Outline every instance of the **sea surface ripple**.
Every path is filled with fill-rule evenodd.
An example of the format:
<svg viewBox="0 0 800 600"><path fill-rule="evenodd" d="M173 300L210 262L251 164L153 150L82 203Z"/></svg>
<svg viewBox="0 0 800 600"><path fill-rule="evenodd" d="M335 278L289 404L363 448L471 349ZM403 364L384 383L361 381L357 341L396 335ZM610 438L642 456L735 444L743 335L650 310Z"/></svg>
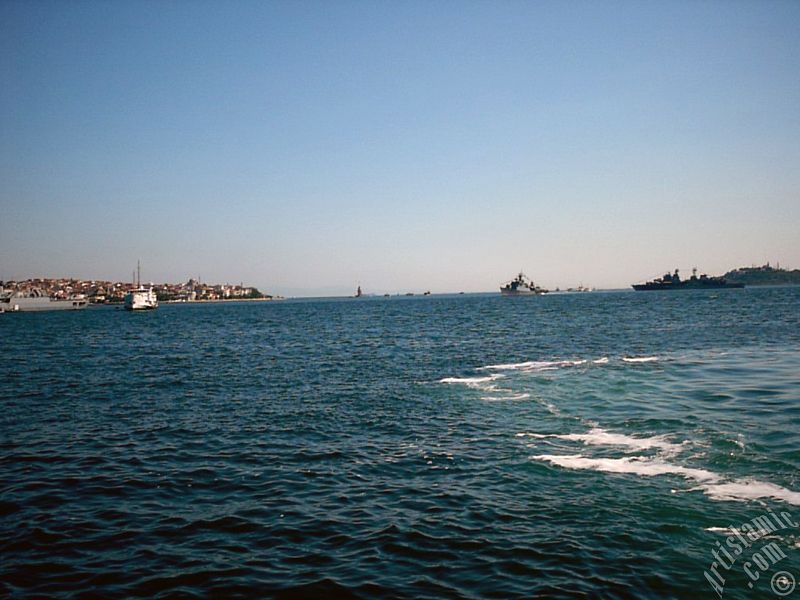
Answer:
<svg viewBox="0 0 800 600"><path fill-rule="evenodd" d="M402 598L717 597L705 574L730 526L745 523L769 510L800 516L800 287L671 293L589 293L520 298L479 295L314 300L210 305L166 305L151 313L133 314L107 306L84 311L0 315L4 351L0 366L0 595L7 597L319 597ZM726 574L725 598L769 597L771 571L754 583L740 567L745 557ZM773 568L800 575L800 528L786 528L771 535L788 556Z"/></svg>

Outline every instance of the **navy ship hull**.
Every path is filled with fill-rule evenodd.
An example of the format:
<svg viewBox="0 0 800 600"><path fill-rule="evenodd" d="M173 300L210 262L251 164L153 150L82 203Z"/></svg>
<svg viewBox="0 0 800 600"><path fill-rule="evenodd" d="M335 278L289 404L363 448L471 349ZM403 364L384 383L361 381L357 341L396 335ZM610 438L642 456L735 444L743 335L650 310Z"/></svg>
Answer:
<svg viewBox="0 0 800 600"><path fill-rule="evenodd" d="M79 297L64 299L60 299L50 298L46 296L13 296L0 299L0 311L5 312L25 312L42 311L65 310L82 310L87 308L89 302L83 297Z"/></svg>
<svg viewBox="0 0 800 600"><path fill-rule="evenodd" d="M722 277L710 277L706 275L696 276L696 269L693 270L692 278L683 281L679 276L677 268L673 274L667 273L663 277L652 280L645 283L632 285L633 289L637 291L656 291L667 290L671 291L680 290L705 289L741 288L745 287L743 283L735 283L729 282Z"/></svg>
<svg viewBox="0 0 800 600"><path fill-rule="evenodd" d="M655 291L668 290L672 291L679 290L702 289L740 288L744 288L744 284L723 282L724 283L708 283L697 285L690 285L689 282L682 282L677 285L666 283L651 283L637 284L632 286L635 291Z"/></svg>
<svg viewBox="0 0 800 600"><path fill-rule="evenodd" d="M501 295L507 296L530 295L539 295L545 292L539 291L535 291L527 288L523 289L508 289L501 287L500 289Z"/></svg>

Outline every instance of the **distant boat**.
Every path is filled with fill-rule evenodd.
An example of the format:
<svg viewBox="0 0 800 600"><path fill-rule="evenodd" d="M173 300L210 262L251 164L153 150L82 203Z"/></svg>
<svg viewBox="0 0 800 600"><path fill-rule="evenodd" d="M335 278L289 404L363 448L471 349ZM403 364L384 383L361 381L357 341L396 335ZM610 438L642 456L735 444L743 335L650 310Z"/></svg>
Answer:
<svg viewBox="0 0 800 600"><path fill-rule="evenodd" d="M39 311L62 310L79 310L87 308L88 304L86 296L82 294L77 294L64 298L60 298L50 297L42 291L38 289L34 289L27 293L19 292L8 293L0 297L0 312L24 312Z"/></svg>
<svg viewBox="0 0 800 600"><path fill-rule="evenodd" d="M536 285L533 280L527 278L523 272L520 272L517 277L501 286L500 291L502 295L540 295L548 292L547 290Z"/></svg>
<svg viewBox="0 0 800 600"><path fill-rule="evenodd" d="M581 284L575 288L568 288L566 291L569 293L584 292L588 292L592 291L591 289L582 285L582 282Z"/></svg>
<svg viewBox="0 0 800 600"><path fill-rule="evenodd" d="M141 285L140 276L140 266L137 260L136 284L136 288L130 291L124 298L124 308L127 310L152 310L158 308L158 302L156 293L152 286L147 288Z"/></svg>
<svg viewBox="0 0 800 600"><path fill-rule="evenodd" d="M698 277L696 273L697 269L693 269L691 278L687 280L681 280L678 269L675 269L674 274L667 273L663 277L652 280L645 283L632 285L633 289L637 291L653 291L666 290L673 291L677 290L698 289L741 288L745 287L743 283L735 283L729 282L723 277L712 277L702 274Z"/></svg>

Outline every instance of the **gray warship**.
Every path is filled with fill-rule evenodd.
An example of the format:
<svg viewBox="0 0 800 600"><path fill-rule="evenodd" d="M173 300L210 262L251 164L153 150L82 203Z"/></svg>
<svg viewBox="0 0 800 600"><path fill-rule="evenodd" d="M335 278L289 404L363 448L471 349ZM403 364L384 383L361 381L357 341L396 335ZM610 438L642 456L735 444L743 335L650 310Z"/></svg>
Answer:
<svg viewBox="0 0 800 600"><path fill-rule="evenodd" d="M547 290L538 286L531 280L526 277L524 273L520 272L516 278L504 284L500 289L501 294L505 296L518 295L540 295L548 292Z"/></svg>
<svg viewBox="0 0 800 600"><path fill-rule="evenodd" d="M696 289L744 288L744 284L729 282L723 277L710 277L704 274L697 276L697 268L693 269L691 278L687 280L682 280L679 275L679 270L675 269L674 274L667 273L663 277L652 280L645 283L632 285L633 289L637 291L679 290Z"/></svg>
<svg viewBox="0 0 800 600"><path fill-rule="evenodd" d="M26 293L17 291L0 293L0 312L21 312L63 310L81 310L87 308L89 302L84 294L78 294L63 298L50 297L38 289L34 289Z"/></svg>

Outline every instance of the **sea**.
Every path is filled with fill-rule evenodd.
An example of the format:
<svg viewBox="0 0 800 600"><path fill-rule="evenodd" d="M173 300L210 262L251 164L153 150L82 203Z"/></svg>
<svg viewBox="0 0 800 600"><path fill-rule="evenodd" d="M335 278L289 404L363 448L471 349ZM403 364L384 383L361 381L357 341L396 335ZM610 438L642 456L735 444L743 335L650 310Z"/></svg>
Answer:
<svg viewBox="0 0 800 600"><path fill-rule="evenodd" d="M0 597L25 598L800 598L794 586L800 575L800 287L666 292L599 292L517 297L483 294L170 305L138 314L107 306L75 312L0 314Z"/></svg>

